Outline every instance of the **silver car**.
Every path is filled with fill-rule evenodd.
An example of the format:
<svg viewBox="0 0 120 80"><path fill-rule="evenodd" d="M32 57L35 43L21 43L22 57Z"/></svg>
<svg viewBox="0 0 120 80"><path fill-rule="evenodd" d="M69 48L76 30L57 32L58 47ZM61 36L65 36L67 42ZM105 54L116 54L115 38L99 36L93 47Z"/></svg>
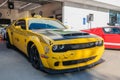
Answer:
<svg viewBox="0 0 120 80"><path fill-rule="evenodd" d="M2 28L1 31L1 35L3 40L6 40L6 28Z"/></svg>

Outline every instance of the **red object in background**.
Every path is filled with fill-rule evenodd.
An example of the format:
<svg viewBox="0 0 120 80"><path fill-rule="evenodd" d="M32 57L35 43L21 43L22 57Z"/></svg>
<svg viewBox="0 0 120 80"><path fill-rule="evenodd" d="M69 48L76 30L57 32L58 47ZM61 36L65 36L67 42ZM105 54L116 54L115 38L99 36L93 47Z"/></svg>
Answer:
<svg viewBox="0 0 120 80"><path fill-rule="evenodd" d="M104 42L105 48L114 49L120 49L120 27L117 27L114 26L110 27L105 27L95 28L87 30L82 30L82 31L90 33L95 34L103 38L104 40Z"/></svg>
<svg viewBox="0 0 120 80"><path fill-rule="evenodd" d="M0 43L2 40L2 38L0 34Z"/></svg>
<svg viewBox="0 0 120 80"><path fill-rule="evenodd" d="M0 33L0 42L1 42L5 41L3 40L1 34Z"/></svg>

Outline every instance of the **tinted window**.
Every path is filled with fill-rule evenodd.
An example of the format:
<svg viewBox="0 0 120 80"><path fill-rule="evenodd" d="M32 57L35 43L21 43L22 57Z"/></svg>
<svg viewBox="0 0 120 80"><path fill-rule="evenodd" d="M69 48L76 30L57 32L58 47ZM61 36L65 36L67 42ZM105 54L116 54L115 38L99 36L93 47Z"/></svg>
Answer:
<svg viewBox="0 0 120 80"><path fill-rule="evenodd" d="M120 34L120 28L114 27L112 28L103 28L104 32L110 34Z"/></svg>
<svg viewBox="0 0 120 80"><path fill-rule="evenodd" d="M65 29L65 26L60 23L59 21L55 20L41 19L32 19L30 20L29 21L29 28L30 30L39 29Z"/></svg>
<svg viewBox="0 0 120 80"><path fill-rule="evenodd" d="M16 22L15 25L16 26L21 26L22 29L26 29L26 24L25 20L20 20Z"/></svg>

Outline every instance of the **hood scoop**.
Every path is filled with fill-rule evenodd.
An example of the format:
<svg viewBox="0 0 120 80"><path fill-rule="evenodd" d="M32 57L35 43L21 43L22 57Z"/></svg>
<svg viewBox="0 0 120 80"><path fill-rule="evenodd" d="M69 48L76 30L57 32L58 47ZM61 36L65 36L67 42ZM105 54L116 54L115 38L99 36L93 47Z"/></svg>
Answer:
<svg viewBox="0 0 120 80"><path fill-rule="evenodd" d="M43 29L45 30L33 30L33 31L44 35L51 38L51 39L56 40L61 40L72 39L81 38L85 38L92 37L89 33L83 32L70 31L58 30L47 30Z"/></svg>
<svg viewBox="0 0 120 80"><path fill-rule="evenodd" d="M72 33L68 34L63 34L63 36L78 36L89 35L89 33Z"/></svg>

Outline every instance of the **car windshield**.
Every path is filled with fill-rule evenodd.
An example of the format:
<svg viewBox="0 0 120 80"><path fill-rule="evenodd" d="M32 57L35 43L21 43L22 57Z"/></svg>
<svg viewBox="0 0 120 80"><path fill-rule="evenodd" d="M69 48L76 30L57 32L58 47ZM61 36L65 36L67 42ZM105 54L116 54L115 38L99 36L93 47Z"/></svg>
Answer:
<svg viewBox="0 0 120 80"><path fill-rule="evenodd" d="M104 28L104 31L107 33L116 34L120 34L120 28L114 27L112 28Z"/></svg>
<svg viewBox="0 0 120 80"><path fill-rule="evenodd" d="M43 29L65 29L65 26L60 23L59 21L55 20L41 19L33 19L29 20L29 21L28 25L29 23L29 28L30 30Z"/></svg>

